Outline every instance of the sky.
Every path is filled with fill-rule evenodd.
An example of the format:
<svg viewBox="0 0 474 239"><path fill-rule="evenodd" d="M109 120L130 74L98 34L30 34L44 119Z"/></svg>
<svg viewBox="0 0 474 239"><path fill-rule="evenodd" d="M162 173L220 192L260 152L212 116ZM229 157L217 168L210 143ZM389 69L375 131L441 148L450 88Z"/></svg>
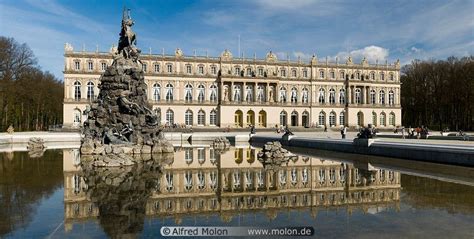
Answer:
<svg viewBox="0 0 474 239"><path fill-rule="evenodd" d="M59 79L63 79L64 57L64 46L66 42L72 44L75 51L96 51L109 51L110 47L118 42L123 6L129 8L135 24L133 28L137 35L138 46L143 52L162 53L173 54L176 48L181 48L185 55L201 55L218 56L224 49L228 49L238 57L239 35L241 56L262 58L271 50L281 59L308 59L315 53L319 59L334 61L337 56L343 62L350 54L357 63L365 56L370 63L400 60L402 64L408 64L414 59L444 59L450 56L463 56L474 55L474 0L427 1L423 0L367 0L363 1L347 0L181 0L134 1L130 0L80 0L49 1L37 0L0 0L0 35L14 38L20 43L26 43L33 50L41 68L52 73Z"/></svg>

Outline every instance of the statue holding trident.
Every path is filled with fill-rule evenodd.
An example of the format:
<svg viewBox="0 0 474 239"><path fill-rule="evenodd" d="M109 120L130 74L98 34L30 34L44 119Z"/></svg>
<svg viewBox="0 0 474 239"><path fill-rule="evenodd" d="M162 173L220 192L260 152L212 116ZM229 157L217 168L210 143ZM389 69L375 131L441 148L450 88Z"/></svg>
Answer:
<svg viewBox="0 0 474 239"><path fill-rule="evenodd" d="M122 19L121 29L119 41L118 46L118 54L123 56L126 59L131 59L136 62L138 59L139 53L142 51L136 47L136 34L132 31L131 27L134 25L134 21L130 17L130 9L127 9L124 7Z"/></svg>

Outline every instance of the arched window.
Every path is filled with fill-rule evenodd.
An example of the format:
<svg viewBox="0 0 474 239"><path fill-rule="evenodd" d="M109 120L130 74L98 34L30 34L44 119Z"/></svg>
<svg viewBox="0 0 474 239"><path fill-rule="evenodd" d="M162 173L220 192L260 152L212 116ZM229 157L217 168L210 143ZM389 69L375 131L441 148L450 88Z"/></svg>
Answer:
<svg viewBox="0 0 474 239"><path fill-rule="evenodd" d="M375 126L377 126L377 114L374 112L372 112L372 124Z"/></svg>
<svg viewBox="0 0 474 239"><path fill-rule="evenodd" d="M216 110L213 109L210 113L210 125L214 126L217 125L217 114Z"/></svg>
<svg viewBox="0 0 474 239"><path fill-rule="evenodd" d="M291 90L291 103L297 103L297 90L294 86Z"/></svg>
<svg viewBox="0 0 474 239"><path fill-rule="evenodd" d="M284 111L283 110L280 114L280 125L282 126L286 126L287 124L287 113Z"/></svg>
<svg viewBox="0 0 474 239"><path fill-rule="evenodd" d="M302 102L305 104L307 104L309 100L308 97L309 99L308 94L308 90L307 88L303 88L302 93Z"/></svg>
<svg viewBox="0 0 474 239"><path fill-rule="evenodd" d="M79 126L81 123L81 116L82 118L81 112L80 110L76 108L73 112L73 125L75 126Z"/></svg>
<svg viewBox="0 0 474 239"><path fill-rule="evenodd" d="M355 89L355 104L361 104L362 97L361 96L361 90L362 89L359 88Z"/></svg>
<svg viewBox="0 0 474 239"><path fill-rule="evenodd" d="M292 69L291 77L292 76L294 78L298 77L297 76L297 72L296 69Z"/></svg>
<svg viewBox="0 0 474 239"><path fill-rule="evenodd" d="M379 93L379 103L383 105L385 104L385 93L382 89Z"/></svg>
<svg viewBox="0 0 474 239"><path fill-rule="evenodd" d="M326 124L325 119L326 121L326 115L324 111L321 111L319 114L318 121L319 119L319 125L324 125Z"/></svg>
<svg viewBox="0 0 474 239"><path fill-rule="evenodd" d="M205 89L204 84L203 86L202 84L198 86L198 100L199 102L203 102L205 99Z"/></svg>
<svg viewBox="0 0 474 239"><path fill-rule="evenodd" d="M291 125L292 126L298 126L298 112L294 111L291 114L291 119L290 117L291 123L290 121Z"/></svg>
<svg viewBox="0 0 474 239"><path fill-rule="evenodd" d="M287 88L281 87L279 93L279 101L282 103L286 103L287 100L286 89Z"/></svg>
<svg viewBox="0 0 474 239"><path fill-rule="evenodd" d="M258 115L258 123L259 127L266 127L266 112L263 110L261 110Z"/></svg>
<svg viewBox="0 0 474 239"><path fill-rule="evenodd" d="M341 104L345 104L345 100L346 98L345 93L345 89L340 89L339 96L339 103Z"/></svg>
<svg viewBox="0 0 474 239"><path fill-rule="evenodd" d="M94 83L92 82L88 82L87 85L87 99L93 100L94 98L95 100L94 87Z"/></svg>
<svg viewBox="0 0 474 239"><path fill-rule="evenodd" d="M192 101L193 97L193 88L191 84L187 84L185 87L185 101L189 102Z"/></svg>
<svg viewBox="0 0 474 239"><path fill-rule="evenodd" d="M251 85L247 85L246 88L246 102L252 102L253 100L253 87Z"/></svg>
<svg viewBox="0 0 474 239"><path fill-rule="evenodd" d="M168 83L166 86L166 101L173 101L173 89L174 89L173 85Z"/></svg>
<svg viewBox="0 0 474 239"><path fill-rule="evenodd" d="M331 104L335 104L335 97L336 99L335 91L332 87L329 91L329 103Z"/></svg>
<svg viewBox="0 0 474 239"><path fill-rule="evenodd" d="M185 113L185 125L188 126L192 126L193 122L193 113L192 111L188 109Z"/></svg>
<svg viewBox="0 0 474 239"><path fill-rule="evenodd" d="M170 125L174 124L174 112L170 109L168 109L166 113L166 123Z"/></svg>
<svg viewBox="0 0 474 239"><path fill-rule="evenodd" d="M318 99L319 103L324 104L325 102L325 90L322 88L319 89L319 94Z"/></svg>
<svg viewBox="0 0 474 239"><path fill-rule="evenodd" d="M234 101L239 102L243 101L242 100L241 93L241 86L239 85L234 85Z"/></svg>
<svg viewBox="0 0 474 239"><path fill-rule="evenodd" d="M339 124L341 125L345 125L345 113L346 112L342 111L339 116Z"/></svg>
<svg viewBox="0 0 474 239"><path fill-rule="evenodd" d="M336 117L337 119L336 114L333 110L330 114L329 119L329 124L331 127L336 125Z"/></svg>
<svg viewBox="0 0 474 239"><path fill-rule="evenodd" d="M74 98L77 102L78 101L81 99L81 83L77 81L74 84Z"/></svg>
<svg viewBox="0 0 474 239"><path fill-rule="evenodd" d="M153 100L156 101L160 101L161 97L161 86L157 83L156 82L153 86Z"/></svg>
<svg viewBox="0 0 474 239"><path fill-rule="evenodd" d="M394 93L391 89L389 92L389 105L394 105L394 101L395 101L394 97Z"/></svg>
<svg viewBox="0 0 474 239"><path fill-rule="evenodd" d="M252 72L251 68L247 68L246 71L246 76L252 76Z"/></svg>
<svg viewBox="0 0 474 239"><path fill-rule="evenodd" d="M305 127L309 127L310 123L309 125L309 115L308 111L305 110L302 114L302 126Z"/></svg>
<svg viewBox="0 0 474 239"><path fill-rule="evenodd" d="M392 111L389 115L389 125L394 126L395 126L395 115Z"/></svg>
<svg viewBox="0 0 474 239"><path fill-rule="evenodd" d="M248 111L247 112L247 122L246 120L247 125L255 125L255 115L254 111L250 110Z"/></svg>
<svg viewBox="0 0 474 239"><path fill-rule="evenodd" d="M217 101L217 86L215 85L211 85L210 88L210 101L213 102Z"/></svg>
<svg viewBox="0 0 474 239"><path fill-rule="evenodd" d="M204 110L199 110L198 114L197 123L197 124L201 126L205 125L205 114Z"/></svg>
<svg viewBox="0 0 474 239"><path fill-rule="evenodd" d="M265 101L265 93L264 86L260 85L258 85L257 88L257 101L260 102L260 103Z"/></svg>
<svg viewBox="0 0 474 239"><path fill-rule="evenodd" d="M371 90L370 93L370 103L372 104L376 104L376 94L375 90Z"/></svg>
<svg viewBox="0 0 474 239"><path fill-rule="evenodd" d="M380 126L386 126L386 115L383 111L380 115Z"/></svg>

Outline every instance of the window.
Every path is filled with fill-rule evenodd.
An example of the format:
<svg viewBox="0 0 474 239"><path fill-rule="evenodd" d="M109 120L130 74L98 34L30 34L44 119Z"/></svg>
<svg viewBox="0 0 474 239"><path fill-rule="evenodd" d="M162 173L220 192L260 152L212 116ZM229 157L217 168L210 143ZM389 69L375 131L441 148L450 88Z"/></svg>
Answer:
<svg viewBox="0 0 474 239"><path fill-rule="evenodd" d="M297 103L297 90L294 86L291 90L291 103Z"/></svg>
<svg viewBox="0 0 474 239"><path fill-rule="evenodd" d="M380 115L380 125L382 126L386 126L386 116L384 112L383 111Z"/></svg>
<svg viewBox="0 0 474 239"><path fill-rule="evenodd" d="M217 114L216 110L212 110L210 113L210 125L214 126L217 125Z"/></svg>
<svg viewBox="0 0 474 239"><path fill-rule="evenodd" d="M159 73L160 71L160 65L159 64L155 64L154 67L154 71L155 73Z"/></svg>
<svg viewBox="0 0 474 239"><path fill-rule="evenodd" d="M192 111L188 109L185 113L185 125L188 126L192 126L193 122L193 113Z"/></svg>
<svg viewBox="0 0 474 239"><path fill-rule="evenodd" d="M263 68L259 68L258 70L258 74L259 76L263 76L264 74Z"/></svg>
<svg viewBox="0 0 474 239"><path fill-rule="evenodd" d="M239 85L234 85L234 101L239 102L243 101L242 100L241 97L241 86Z"/></svg>
<svg viewBox="0 0 474 239"><path fill-rule="evenodd" d="M168 64L167 67L167 71L168 73L172 73L173 72L173 68L171 64Z"/></svg>
<svg viewBox="0 0 474 239"><path fill-rule="evenodd" d="M319 114L319 119L318 117L319 123L318 121L319 125L325 125L325 116L326 116L325 112L321 111Z"/></svg>
<svg viewBox="0 0 474 239"><path fill-rule="evenodd" d="M217 86L215 85L211 85L210 88L210 101L214 102L217 101Z"/></svg>
<svg viewBox="0 0 474 239"><path fill-rule="evenodd" d="M303 77L306 78L308 77L308 71L307 70L303 70Z"/></svg>
<svg viewBox="0 0 474 239"><path fill-rule="evenodd" d="M375 80L375 74L376 73L372 72L370 74L370 80Z"/></svg>
<svg viewBox="0 0 474 239"><path fill-rule="evenodd" d="M319 89L318 101L319 103L324 104L325 102L325 90L322 88Z"/></svg>
<svg viewBox="0 0 474 239"><path fill-rule="evenodd" d="M331 104L335 104L335 96L336 98L335 94L335 91L332 87L329 91L329 103Z"/></svg>
<svg viewBox="0 0 474 239"><path fill-rule="evenodd" d="M186 65L186 72L187 74L191 74L192 73L192 69L191 65Z"/></svg>
<svg viewBox="0 0 474 239"><path fill-rule="evenodd" d="M217 73L217 67L215 66L211 66L211 74L216 75Z"/></svg>
<svg viewBox="0 0 474 239"><path fill-rule="evenodd" d="M389 92L389 105L394 105L394 93L391 89Z"/></svg>
<svg viewBox="0 0 474 239"><path fill-rule="evenodd" d="M201 109L198 113L198 120L197 124L202 126L205 125L205 112L202 110Z"/></svg>
<svg viewBox="0 0 474 239"><path fill-rule="evenodd" d="M75 126L76 124L76 126L80 124L81 122L81 112L80 110L76 108L73 113L73 122Z"/></svg>
<svg viewBox="0 0 474 239"><path fill-rule="evenodd" d="M335 126L336 124L336 114L334 111L330 113L329 120L329 125L331 126Z"/></svg>
<svg viewBox="0 0 474 239"><path fill-rule="evenodd" d="M345 75L344 71L341 71L340 74L340 78L344 80L345 79Z"/></svg>
<svg viewBox="0 0 474 239"><path fill-rule="evenodd" d="M88 69L89 71L93 71L93 63L94 62L90 61L88 63Z"/></svg>
<svg viewBox="0 0 474 239"><path fill-rule="evenodd" d="M380 76L381 81L384 81L385 79L385 75L382 71L380 74L381 78Z"/></svg>
<svg viewBox="0 0 474 239"><path fill-rule="evenodd" d="M281 73L280 71L281 75L281 77L286 77L286 70L285 69L281 69Z"/></svg>
<svg viewBox="0 0 474 239"><path fill-rule="evenodd" d="M279 101L283 103L286 103L287 99L286 92L286 88L282 87L281 86L279 93Z"/></svg>
<svg viewBox="0 0 474 239"><path fill-rule="evenodd" d="M264 88L262 85L258 85L257 88L257 101L259 102L263 102L265 101L265 97Z"/></svg>
<svg viewBox="0 0 474 239"><path fill-rule="evenodd" d="M371 90L370 93L370 104L376 104L376 94L375 90Z"/></svg>
<svg viewBox="0 0 474 239"><path fill-rule="evenodd" d="M247 85L249 86L246 86L246 102L252 102L253 100L253 87L251 85Z"/></svg>
<svg viewBox="0 0 474 239"><path fill-rule="evenodd" d="M345 89L340 89L339 96L339 103L341 104L345 104Z"/></svg>
<svg viewBox="0 0 474 239"><path fill-rule="evenodd" d="M331 79L335 79L335 72L333 71L330 72L330 77Z"/></svg>
<svg viewBox="0 0 474 239"><path fill-rule="evenodd" d="M75 70L80 70L80 61L74 61Z"/></svg>
<svg viewBox="0 0 474 239"><path fill-rule="evenodd" d="M319 73L320 79L324 79L324 71L322 70L321 69Z"/></svg>
<svg viewBox="0 0 474 239"><path fill-rule="evenodd" d="M199 67L198 65L198 73L201 75L205 74L204 73L204 66L200 65Z"/></svg>
<svg viewBox="0 0 474 239"><path fill-rule="evenodd" d="M280 125L282 126L286 126L287 124L287 113L284 111L283 110L280 114Z"/></svg>
<svg viewBox="0 0 474 239"><path fill-rule="evenodd" d="M143 71L146 72L147 72L147 64L145 63L143 63L142 66Z"/></svg>
<svg viewBox="0 0 474 239"><path fill-rule="evenodd" d="M234 75L239 76L240 76L240 70L241 72L240 67L235 67L234 70Z"/></svg>
<svg viewBox="0 0 474 239"><path fill-rule="evenodd" d="M389 115L389 125L394 126L395 126L395 115L392 111Z"/></svg>
<svg viewBox="0 0 474 239"><path fill-rule="evenodd" d="M173 85L168 83L166 86L166 101L173 101Z"/></svg>
<svg viewBox="0 0 474 239"><path fill-rule="evenodd" d="M357 125L362 126L364 125L364 116L362 112L358 112L357 115Z"/></svg>
<svg viewBox="0 0 474 239"><path fill-rule="evenodd" d="M193 87L189 84L188 83L185 87L185 101L189 102L192 101L193 98L192 93Z"/></svg>
<svg viewBox="0 0 474 239"><path fill-rule="evenodd" d="M202 84L198 86L198 100L199 102L203 102L205 99L205 89L204 84L203 86Z"/></svg>
<svg viewBox="0 0 474 239"><path fill-rule="evenodd" d="M293 69L291 75L293 77L297 77L297 73L296 69Z"/></svg>
<svg viewBox="0 0 474 239"><path fill-rule="evenodd" d="M345 123L345 113L346 112L342 111L339 116L339 123L340 125L344 125Z"/></svg>
<svg viewBox="0 0 474 239"><path fill-rule="evenodd" d="M87 85L87 99L93 100L94 98L95 100L94 89L94 83L92 82L88 82Z"/></svg>
<svg viewBox="0 0 474 239"><path fill-rule="evenodd" d="M361 96L361 90L362 89L358 88L355 90L355 104L361 104L362 97Z"/></svg>
<svg viewBox="0 0 474 239"><path fill-rule="evenodd" d="M358 73L357 71L356 75L356 79L360 79L360 75L361 76L359 71Z"/></svg>
<svg viewBox="0 0 474 239"><path fill-rule="evenodd" d="M160 93L161 89L161 88L159 84L155 83L153 86L153 100L156 101L160 101L161 91Z"/></svg>
<svg viewBox="0 0 474 239"><path fill-rule="evenodd" d="M101 65L101 70L104 71L105 71L107 67L107 63L106 62L102 62Z"/></svg>
<svg viewBox="0 0 474 239"><path fill-rule="evenodd" d="M394 81L394 74L392 73L390 73L389 78L390 81Z"/></svg>
<svg viewBox="0 0 474 239"><path fill-rule="evenodd" d="M374 111L372 114L372 124L375 126L377 126L377 115Z"/></svg>
<svg viewBox="0 0 474 239"><path fill-rule="evenodd" d="M302 102L306 104L307 102L308 104L308 89L306 88L305 87L302 91Z"/></svg>
<svg viewBox="0 0 474 239"><path fill-rule="evenodd" d="M385 105L385 93L382 89L379 93L379 103L383 105L384 103Z"/></svg>
<svg viewBox="0 0 474 239"><path fill-rule="evenodd" d="M170 109L168 109L166 113L166 123L170 125L174 124L174 112Z"/></svg>
<svg viewBox="0 0 474 239"><path fill-rule="evenodd" d="M74 84L74 98L77 102L78 101L81 99L81 83L77 81Z"/></svg>
<svg viewBox="0 0 474 239"><path fill-rule="evenodd" d="M252 76L252 72L251 68L247 68L246 71L246 75L248 76Z"/></svg>

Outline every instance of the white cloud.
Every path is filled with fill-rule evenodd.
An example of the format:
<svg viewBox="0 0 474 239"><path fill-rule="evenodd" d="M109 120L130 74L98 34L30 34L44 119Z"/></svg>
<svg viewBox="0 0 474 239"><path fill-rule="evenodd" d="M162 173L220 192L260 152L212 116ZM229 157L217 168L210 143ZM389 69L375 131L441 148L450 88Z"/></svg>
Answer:
<svg viewBox="0 0 474 239"><path fill-rule="evenodd" d="M379 62L382 61L387 60L389 55L389 51L388 49L377 46L372 45L363 48L350 51L346 51L340 52L336 55L340 60L347 59L350 55L353 59L353 61L360 61L365 57L368 61L374 63L377 59Z"/></svg>
<svg viewBox="0 0 474 239"><path fill-rule="evenodd" d="M302 61L303 60L308 60L312 58L312 54L309 54L298 51L294 51L296 52L293 52L293 56L296 58L300 57Z"/></svg>

